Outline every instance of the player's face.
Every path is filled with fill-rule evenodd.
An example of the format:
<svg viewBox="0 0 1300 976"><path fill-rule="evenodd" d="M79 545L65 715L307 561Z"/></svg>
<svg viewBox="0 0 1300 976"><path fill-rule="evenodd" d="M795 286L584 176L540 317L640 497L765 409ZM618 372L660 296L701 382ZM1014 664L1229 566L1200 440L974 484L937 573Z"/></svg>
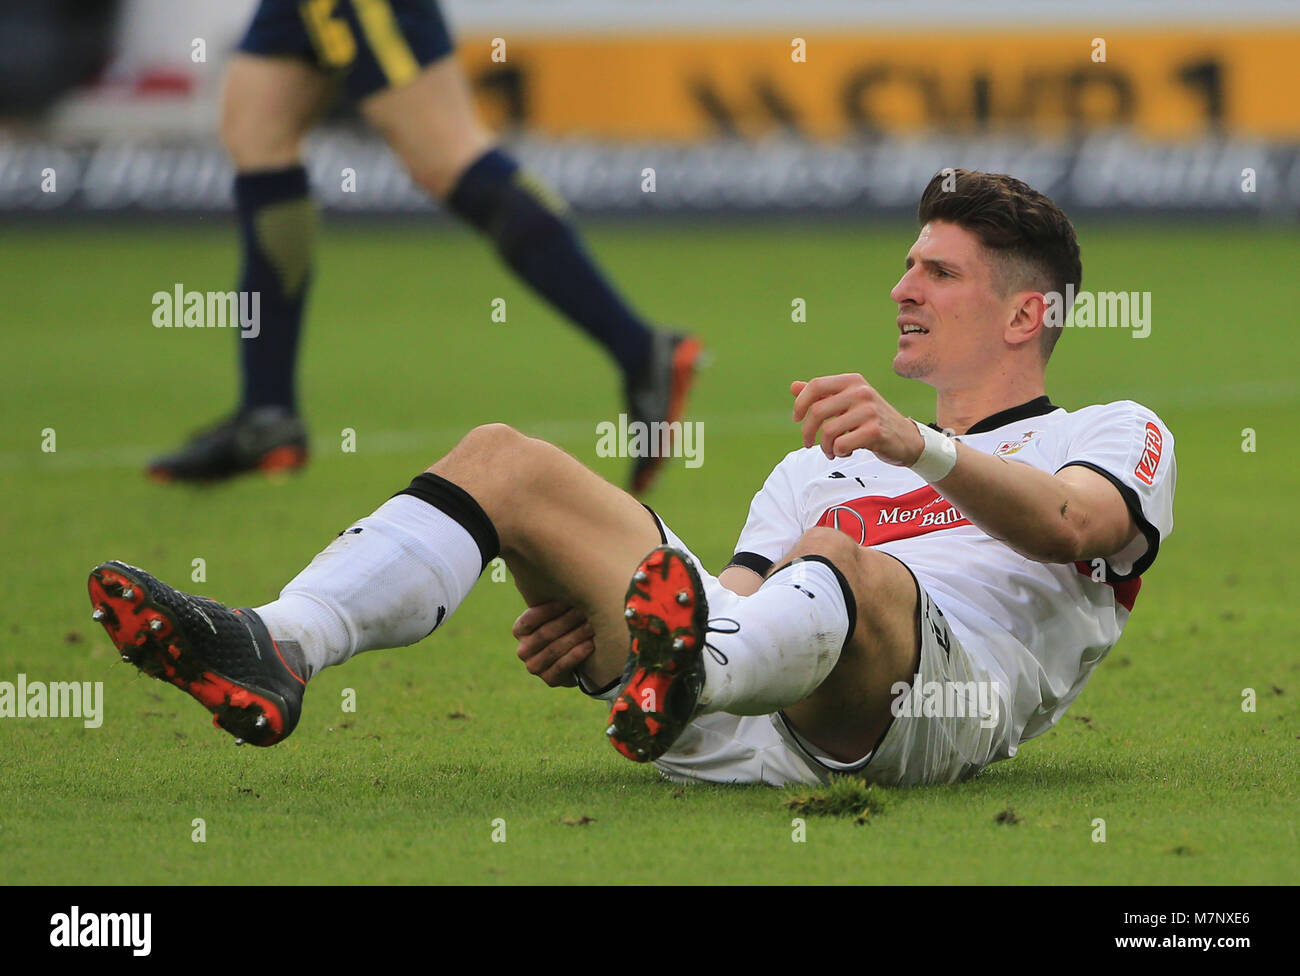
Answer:
<svg viewBox="0 0 1300 976"><path fill-rule="evenodd" d="M956 388L988 375L1002 349L1001 334L1004 324L1005 300L998 297L993 270L977 237L955 224L935 220L925 225L906 256L906 271L889 295L898 305L898 350L893 362L894 371L901 377L922 380L938 388Z"/></svg>

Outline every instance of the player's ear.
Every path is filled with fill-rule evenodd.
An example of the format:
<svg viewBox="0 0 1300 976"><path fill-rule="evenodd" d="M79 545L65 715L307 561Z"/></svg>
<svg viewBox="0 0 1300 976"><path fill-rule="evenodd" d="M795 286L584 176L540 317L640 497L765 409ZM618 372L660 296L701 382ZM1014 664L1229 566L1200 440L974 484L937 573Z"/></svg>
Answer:
<svg viewBox="0 0 1300 976"><path fill-rule="evenodd" d="M1004 340L1010 345L1018 346L1029 341L1037 341L1042 329L1047 306L1046 297L1040 292L1026 291L1015 293L1009 299L1010 313L1004 331Z"/></svg>

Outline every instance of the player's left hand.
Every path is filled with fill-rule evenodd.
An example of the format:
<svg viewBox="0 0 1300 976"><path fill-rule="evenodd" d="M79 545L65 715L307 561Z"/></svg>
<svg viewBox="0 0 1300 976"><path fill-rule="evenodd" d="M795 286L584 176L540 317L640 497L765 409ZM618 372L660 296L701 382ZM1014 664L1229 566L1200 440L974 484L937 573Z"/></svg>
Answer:
<svg viewBox="0 0 1300 976"><path fill-rule="evenodd" d="M793 419L802 425L803 443L806 448L819 441L826 458L846 457L857 449L869 449L881 460L896 466L907 466L916 462L924 448L924 441L915 424L896 410L858 374L842 374L791 383L791 391L795 398Z"/></svg>

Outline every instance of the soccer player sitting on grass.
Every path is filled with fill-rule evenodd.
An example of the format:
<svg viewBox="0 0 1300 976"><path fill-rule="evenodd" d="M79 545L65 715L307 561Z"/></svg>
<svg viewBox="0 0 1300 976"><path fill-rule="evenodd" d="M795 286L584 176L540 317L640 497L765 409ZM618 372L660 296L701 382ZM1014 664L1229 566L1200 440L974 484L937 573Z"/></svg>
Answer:
<svg viewBox="0 0 1300 976"><path fill-rule="evenodd" d="M755 497L731 563L714 578L657 516L559 449L500 424L476 428L407 487L342 533L266 606L239 610L177 592L141 570L113 561L91 573L90 601L125 659L197 697L228 732L257 745L273 745L294 730L309 677L364 650L413 644L431 634L461 603L489 561L501 553L529 607L514 624L521 659L549 685L575 684L612 702L607 732L618 751L678 779L810 784L847 770L884 784L951 782L974 774L1056 723L1121 634L1144 574L1171 528L1175 464L1172 435L1151 411L1129 400L1067 412L1045 396L1045 365L1061 330L1044 328L1045 296L1080 285L1081 266L1074 228L1051 200L1010 177L961 171L932 179L920 200L920 230L891 298L898 304L896 373L935 387L937 427L904 418L858 374L823 377L791 386L804 445L779 463Z"/></svg>

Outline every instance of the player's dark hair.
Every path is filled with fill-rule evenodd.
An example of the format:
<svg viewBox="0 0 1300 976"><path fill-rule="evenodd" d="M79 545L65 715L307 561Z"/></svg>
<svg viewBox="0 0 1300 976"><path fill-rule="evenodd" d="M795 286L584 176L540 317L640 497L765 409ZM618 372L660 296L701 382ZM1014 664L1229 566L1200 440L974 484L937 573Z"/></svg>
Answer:
<svg viewBox="0 0 1300 976"><path fill-rule="evenodd" d="M917 217L922 226L934 220L950 222L974 234L990 254L1000 272L1001 290L1005 293L1016 287L1030 287L1064 296L1072 283L1077 294L1082 278L1080 250L1074 228L1066 214L1045 195L1012 176L949 168L934 175L922 194ZM1063 328L1044 328L1043 357L1048 358Z"/></svg>

